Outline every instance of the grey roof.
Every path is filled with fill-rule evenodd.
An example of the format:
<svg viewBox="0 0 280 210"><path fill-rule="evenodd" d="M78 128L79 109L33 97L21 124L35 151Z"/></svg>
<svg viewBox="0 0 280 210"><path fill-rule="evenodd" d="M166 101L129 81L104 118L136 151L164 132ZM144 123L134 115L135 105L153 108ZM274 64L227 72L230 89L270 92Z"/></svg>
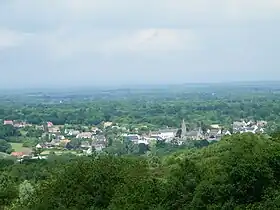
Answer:
<svg viewBox="0 0 280 210"><path fill-rule="evenodd" d="M243 122L233 122L233 126L236 127L241 127L247 125Z"/></svg>
<svg viewBox="0 0 280 210"><path fill-rule="evenodd" d="M158 133L172 132L175 133L179 130L177 129L161 129L163 130L159 130Z"/></svg>
<svg viewBox="0 0 280 210"><path fill-rule="evenodd" d="M158 140L163 140L163 138L159 136L155 135L153 135L149 137L154 138Z"/></svg>
<svg viewBox="0 0 280 210"><path fill-rule="evenodd" d="M81 147L89 147L90 145L88 141L84 141L81 143Z"/></svg>
<svg viewBox="0 0 280 210"><path fill-rule="evenodd" d="M106 141L106 137L103 135L96 135L98 136L94 136L94 140L95 139L99 141Z"/></svg>
<svg viewBox="0 0 280 210"><path fill-rule="evenodd" d="M127 140L131 141L135 140L139 140L138 136L134 135L136 136L133 135L125 137L127 138Z"/></svg>
<svg viewBox="0 0 280 210"><path fill-rule="evenodd" d="M186 135L186 136L190 137L191 136L195 136L195 137L199 135L200 133L197 131L189 131L191 132L187 132Z"/></svg>
<svg viewBox="0 0 280 210"><path fill-rule="evenodd" d="M99 136L95 136L92 142L92 145L97 144L106 144L106 137L103 135L97 135Z"/></svg>
<svg viewBox="0 0 280 210"><path fill-rule="evenodd" d="M221 134L219 132L221 131L218 129L213 129L212 131L211 129L208 135L211 136L217 136Z"/></svg>

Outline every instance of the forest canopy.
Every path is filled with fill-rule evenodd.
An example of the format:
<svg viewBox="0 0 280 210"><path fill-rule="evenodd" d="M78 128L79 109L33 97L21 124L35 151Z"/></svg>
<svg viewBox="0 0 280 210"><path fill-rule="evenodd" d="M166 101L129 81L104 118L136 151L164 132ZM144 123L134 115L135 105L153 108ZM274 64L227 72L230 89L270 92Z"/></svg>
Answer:
<svg viewBox="0 0 280 210"><path fill-rule="evenodd" d="M207 124L219 124L230 126L233 121L242 119L265 120L275 125L280 124L280 109L279 86L260 86L256 85L240 86L218 86L194 87L182 86L148 89L130 89L94 91L87 90L76 92L32 93L25 93L21 95L0 95L0 119L5 120L15 120L26 121L33 124L41 124L45 122L50 121L57 125L69 124L84 125L97 125L105 121L111 121L115 123L130 125L145 125L156 128L167 127L178 127L183 119L192 124L203 122Z"/></svg>
<svg viewBox="0 0 280 210"><path fill-rule="evenodd" d="M94 155L89 157L63 156L53 156L46 160L27 162L21 164L15 163L11 160L1 160L1 184L0 205L9 209L41 209L103 209L188 209L279 209L279 189L280 175L279 171L280 159L280 135L276 134L270 138L262 135L244 134L237 134L225 137L219 142L200 149L187 149L160 157L153 156L126 156ZM157 164L153 164L156 160Z"/></svg>

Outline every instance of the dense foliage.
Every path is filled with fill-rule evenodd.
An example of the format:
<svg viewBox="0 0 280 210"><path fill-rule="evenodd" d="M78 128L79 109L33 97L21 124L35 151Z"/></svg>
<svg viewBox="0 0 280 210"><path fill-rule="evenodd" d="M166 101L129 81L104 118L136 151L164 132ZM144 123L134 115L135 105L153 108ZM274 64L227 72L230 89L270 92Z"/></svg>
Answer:
<svg viewBox="0 0 280 210"><path fill-rule="evenodd" d="M0 139L0 152L7 153L11 153L12 149L11 144L10 144L6 141L2 139Z"/></svg>
<svg viewBox="0 0 280 210"><path fill-rule="evenodd" d="M95 153L91 156L61 155L50 154L46 160L30 159L19 162L6 154L11 152L11 142L22 142L33 147L37 144L44 131L33 126L18 129L10 125L0 125L0 209L16 210L73 209L97 210L142 209L170 210L177 209L208 209L213 210L250 209L280 209L280 171L280 133L275 133L269 137L265 135L241 134L226 136L219 142L212 144L205 140L199 141L189 141L182 145L171 142L157 141L154 145L136 144L122 140L119 131L102 128L109 143L102 153ZM131 129L136 127L147 131L168 126L178 128L183 117L189 126L206 125L214 123L229 127L234 120L246 119L267 120L272 131L280 124L279 86L268 86L257 88L253 86L224 86L182 87L164 88L106 91L86 91L62 93L42 93L0 94L0 119L5 120L25 121L36 125L51 121L55 124L69 124L81 127L85 125L98 125L106 120ZM76 138L70 145L74 148L82 142Z"/></svg>
<svg viewBox="0 0 280 210"><path fill-rule="evenodd" d="M229 125L235 120L239 120L242 118L260 120L266 120L270 122L276 123L280 122L278 114L280 110L279 104L280 100L279 93L279 87L270 85L263 87L256 85L238 86L214 86L190 87L186 86L145 89L131 89L99 91L90 91L51 93L24 93L20 96L16 95L2 95L0 98L1 103L0 108L0 119L19 120L25 120L34 124L39 124L47 121L51 121L55 124L97 125L104 121L111 121L132 126L139 124L146 125L153 127L161 127L165 126L178 127L183 117L187 123L194 124L202 122L207 124L216 123L225 125Z"/></svg>
<svg viewBox="0 0 280 210"><path fill-rule="evenodd" d="M0 168L1 172L0 198L2 207L8 209L27 209L31 210L58 209L132 209L159 209L163 210L174 209L279 209L280 175L279 171L280 159L280 135L275 135L271 138L262 135L242 134L226 137L218 143L199 149L184 150L160 157L154 155L137 157L127 156L94 155L89 157L61 156L52 156L47 160L26 161L20 164L9 160L1 160Z"/></svg>

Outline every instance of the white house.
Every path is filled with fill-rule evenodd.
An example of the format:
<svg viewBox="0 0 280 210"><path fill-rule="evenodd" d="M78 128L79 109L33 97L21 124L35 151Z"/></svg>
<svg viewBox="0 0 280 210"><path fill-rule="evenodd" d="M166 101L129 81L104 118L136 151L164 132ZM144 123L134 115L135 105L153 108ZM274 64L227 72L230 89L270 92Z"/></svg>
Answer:
<svg viewBox="0 0 280 210"><path fill-rule="evenodd" d="M231 135L230 131L227 130L225 133L225 135Z"/></svg>
<svg viewBox="0 0 280 210"><path fill-rule="evenodd" d="M153 132L149 135L152 136L157 136L163 139L171 139L175 137L176 135L177 129L170 129L166 130L161 130L157 132Z"/></svg>
<svg viewBox="0 0 280 210"><path fill-rule="evenodd" d="M137 144L141 144L142 143L146 145L150 144L149 143L148 140L138 140Z"/></svg>
<svg viewBox="0 0 280 210"><path fill-rule="evenodd" d="M171 132L162 132L158 135L162 138L165 139L174 138L176 134L177 133Z"/></svg>

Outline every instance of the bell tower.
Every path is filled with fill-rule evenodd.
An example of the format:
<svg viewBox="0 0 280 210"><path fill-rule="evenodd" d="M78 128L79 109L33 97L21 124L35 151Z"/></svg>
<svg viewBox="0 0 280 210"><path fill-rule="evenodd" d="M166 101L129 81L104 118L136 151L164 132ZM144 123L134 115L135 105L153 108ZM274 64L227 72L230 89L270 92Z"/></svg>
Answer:
<svg viewBox="0 0 280 210"><path fill-rule="evenodd" d="M186 136L187 132L186 125L184 119L182 120L181 129L181 138L187 137Z"/></svg>

